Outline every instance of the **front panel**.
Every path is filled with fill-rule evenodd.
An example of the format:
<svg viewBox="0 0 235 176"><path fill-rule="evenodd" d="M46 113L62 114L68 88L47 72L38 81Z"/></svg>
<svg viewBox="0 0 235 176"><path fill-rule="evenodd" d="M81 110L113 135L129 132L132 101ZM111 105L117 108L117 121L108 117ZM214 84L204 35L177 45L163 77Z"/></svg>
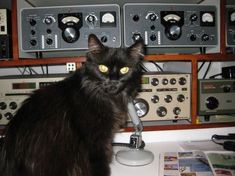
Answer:
<svg viewBox="0 0 235 176"><path fill-rule="evenodd" d="M92 33L97 35L104 44L113 47L121 47L120 20L120 10L118 5L111 5L88 5L55 7L33 8L22 9L21 14L21 25L22 37L21 41L22 51L26 52L45 51L72 50L82 50L88 48L87 39L88 39L88 35Z"/></svg>
<svg viewBox="0 0 235 176"><path fill-rule="evenodd" d="M163 4L151 3L153 4L143 3L139 4L135 3L130 3L124 5L124 40L125 46L130 46L132 43L141 38L144 40L147 47L203 47L214 46L218 44L218 40L217 31L218 21L216 16L217 10L215 6L201 5L169 4Z"/></svg>

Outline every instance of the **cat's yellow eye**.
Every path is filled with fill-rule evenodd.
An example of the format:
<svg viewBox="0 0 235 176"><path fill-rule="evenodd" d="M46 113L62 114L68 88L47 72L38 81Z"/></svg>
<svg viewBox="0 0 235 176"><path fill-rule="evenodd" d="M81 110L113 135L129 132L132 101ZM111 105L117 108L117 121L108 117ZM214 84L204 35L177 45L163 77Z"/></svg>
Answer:
<svg viewBox="0 0 235 176"><path fill-rule="evenodd" d="M122 67L120 70L121 75L122 74L125 74L129 72L129 67Z"/></svg>
<svg viewBox="0 0 235 176"><path fill-rule="evenodd" d="M104 65L99 65L98 67L100 72L105 73L109 72L108 71L108 67Z"/></svg>

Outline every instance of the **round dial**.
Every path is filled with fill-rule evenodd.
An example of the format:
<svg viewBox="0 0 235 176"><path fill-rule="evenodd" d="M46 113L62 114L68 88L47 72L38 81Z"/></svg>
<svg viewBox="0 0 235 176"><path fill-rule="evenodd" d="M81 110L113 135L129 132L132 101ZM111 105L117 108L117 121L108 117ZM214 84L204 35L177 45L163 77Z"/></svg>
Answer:
<svg viewBox="0 0 235 176"><path fill-rule="evenodd" d="M216 109L219 105L219 100L218 102L217 98L213 97L209 97L207 98L205 103L207 108L211 110L212 110Z"/></svg>
<svg viewBox="0 0 235 176"><path fill-rule="evenodd" d="M230 21L233 22L235 21L235 12L232 12L230 16Z"/></svg>
<svg viewBox="0 0 235 176"><path fill-rule="evenodd" d="M79 36L79 32L74 29L76 28L69 27L67 28L63 31L62 36L65 41L69 43L73 43L78 40Z"/></svg>
<svg viewBox="0 0 235 176"><path fill-rule="evenodd" d="M143 117L148 113L149 109L148 103L143 99L136 99L135 101L134 99L134 104L138 117Z"/></svg>
<svg viewBox="0 0 235 176"><path fill-rule="evenodd" d="M204 13L202 16L202 22L209 22L210 23L214 21L213 15L210 13Z"/></svg>

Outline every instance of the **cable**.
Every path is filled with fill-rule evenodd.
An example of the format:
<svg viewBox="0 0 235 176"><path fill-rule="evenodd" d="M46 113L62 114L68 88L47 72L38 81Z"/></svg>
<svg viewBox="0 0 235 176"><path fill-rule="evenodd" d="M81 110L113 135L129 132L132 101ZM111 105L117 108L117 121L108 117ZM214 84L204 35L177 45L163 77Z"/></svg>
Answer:
<svg viewBox="0 0 235 176"><path fill-rule="evenodd" d="M203 62L200 66L197 71L198 74L206 62L204 60Z"/></svg>
<svg viewBox="0 0 235 176"><path fill-rule="evenodd" d="M149 72L148 68L145 66L144 65L141 61L140 66L143 72Z"/></svg>
<svg viewBox="0 0 235 176"><path fill-rule="evenodd" d="M212 79L218 76L222 75L222 73L218 73L218 74L213 75L208 78Z"/></svg>
<svg viewBox="0 0 235 176"><path fill-rule="evenodd" d="M161 71L162 73L163 71L163 70L157 63L153 61L148 61L151 63L155 65L157 69Z"/></svg>
<svg viewBox="0 0 235 176"><path fill-rule="evenodd" d="M204 74L203 79L205 79L210 69L211 65L212 62L210 61L206 70Z"/></svg>

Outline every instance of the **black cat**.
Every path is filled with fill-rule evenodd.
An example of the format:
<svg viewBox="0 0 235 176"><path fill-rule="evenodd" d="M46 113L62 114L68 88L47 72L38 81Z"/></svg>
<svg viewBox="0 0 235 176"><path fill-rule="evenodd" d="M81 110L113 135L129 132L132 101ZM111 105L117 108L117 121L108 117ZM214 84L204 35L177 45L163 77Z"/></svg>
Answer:
<svg viewBox="0 0 235 176"><path fill-rule="evenodd" d="M139 65L143 57L143 42L138 42L126 49L120 48L110 48L101 44L95 35L91 34L88 40L88 45L87 60L82 67L75 72L72 76L49 86L35 91L23 104L9 124L6 131L6 136L0 154L0 176L110 176L110 171L109 164L112 158L112 149L111 145L113 134L127 118L127 103L129 99L135 92L139 85L141 73Z"/></svg>

